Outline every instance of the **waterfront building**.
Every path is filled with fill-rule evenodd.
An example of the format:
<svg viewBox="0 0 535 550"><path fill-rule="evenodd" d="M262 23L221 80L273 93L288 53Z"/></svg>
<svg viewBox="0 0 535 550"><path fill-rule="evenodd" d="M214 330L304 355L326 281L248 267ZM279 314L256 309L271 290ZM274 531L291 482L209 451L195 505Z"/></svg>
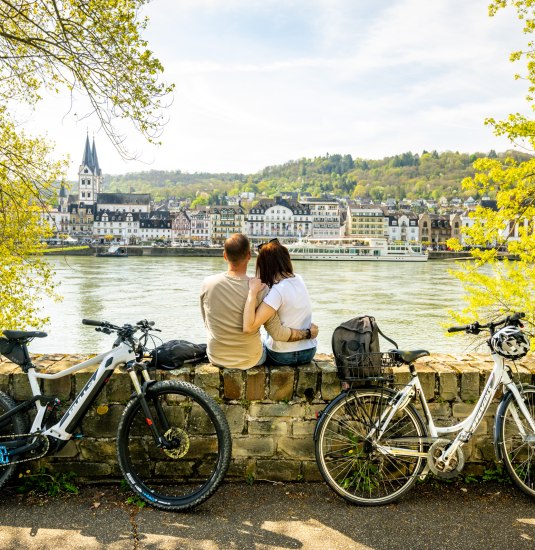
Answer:
<svg viewBox="0 0 535 550"><path fill-rule="evenodd" d="M381 207L372 205L368 206L359 205L354 202L349 202L347 208L346 231L347 236L363 238L383 238L388 236L388 219L385 215Z"/></svg>
<svg viewBox="0 0 535 550"><path fill-rule="evenodd" d="M210 242L217 244L222 244L232 233L243 233L245 228L245 216L243 208L240 206L223 205L225 206L213 206L209 208L210 226Z"/></svg>
<svg viewBox="0 0 535 550"><path fill-rule="evenodd" d="M94 225L93 237L97 240L103 241L111 238L122 243L129 244L136 244L140 234L140 218L141 214L137 212L127 212L104 210L99 210L95 216Z"/></svg>
<svg viewBox="0 0 535 550"><path fill-rule="evenodd" d="M415 242L419 242L419 232L418 217L414 214L398 212L389 212L386 216L388 227L388 232L387 236L389 241Z"/></svg>
<svg viewBox="0 0 535 550"><path fill-rule="evenodd" d="M209 207L203 206L193 210L189 211L188 214L190 221L190 234L192 242L210 242L211 229Z"/></svg>
<svg viewBox="0 0 535 550"><path fill-rule="evenodd" d="M172 239L184 241L185 240L190 240L191 236L191 220L188 214L183 208L179 210L171 213L172 231Z"/></svg>
<svg viewBox="0 0 535 550"><path fill-rule="evenodd" d="M449 216L426 213L419 215L419 230L421 242L429 244L433 248L437 249L445 247L445 242L452 237L452 233L451 222Z"/></svg>
<svg viewBox="0 0 535 550"><path fill-rule="evenodd" d="M172 235L172 223L170 218L156 218L140 217L139 224L139 237L143 243L144 242L158 240L171 241Z"/></svg>
<svg viewBox="0 0 535 550"><path fill-rule="evenodd" d="M311 227L311 236L315 238L328 237L339 237L341 225L340 214L340 202L334 199L312 198L307 198L302 202L309 207L312 220Z"/></svg>
<svg viewBox="0 0 535 550"><path fill-rule="evenodd" d="M249 237L254 241L270 238L283 238L293 240L310 235L312 230L312 218L310 207L306 204L302 204L292 200L287 200L280 197L276 197L273 199L262 199L254 206L250 210L245 219L245 230Z"/></svg>

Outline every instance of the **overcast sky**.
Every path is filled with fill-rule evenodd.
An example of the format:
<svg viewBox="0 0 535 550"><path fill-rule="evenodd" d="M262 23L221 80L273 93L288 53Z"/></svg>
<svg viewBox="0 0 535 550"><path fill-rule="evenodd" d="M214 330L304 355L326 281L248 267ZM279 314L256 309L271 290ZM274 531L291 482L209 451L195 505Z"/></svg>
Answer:
<svg viewBox="0 0 535 550"><path fill-rule="evenodd" d="M146 9L151 21L147 36L150 46L165 66L165 79L177 84L160 148L149 146L132 133L127 144L139 153L144 162L123 162L94 119L79 120L80 105L68 112L64 98L47 99L24 125L32 132L45 133L56 142L58 153L71 155L69 178L76 179L87 131L95 139L101 167L105 173L114 174L150 169L249 173L294 159L337 153L374 159L409 151L417 153L427 150L471 152L508 149L508 141L496 138L483 122L488 115L499 119L511 112L526 111L525 83L514 80L514 72L521 69L507 61L511 51L524 47L526 40L511 9L489 18L487 14L487 0L153 0Z"/></svg>

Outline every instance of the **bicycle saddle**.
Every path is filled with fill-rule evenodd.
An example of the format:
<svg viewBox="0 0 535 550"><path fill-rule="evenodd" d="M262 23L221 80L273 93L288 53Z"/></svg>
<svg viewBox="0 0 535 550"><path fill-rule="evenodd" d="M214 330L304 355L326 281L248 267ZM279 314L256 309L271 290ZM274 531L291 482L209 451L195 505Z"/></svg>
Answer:
<svg viewBox="0 0 535 550"><path fill-rule="evenodd" d="M427 350L416 350L408 351L396 350L392 350L389 352L396 354L403 363L409 364L413 362L417 359L424 356L430 355Z"/></svg>
<svg viewBox="0 0 535 550"><path fill-rule="evenodd" d="M26 340L32 338L42 338L47 336L47 333L40 331L28 331L8 330L4 330L3 334L7 339L14 340Z"/></svg>

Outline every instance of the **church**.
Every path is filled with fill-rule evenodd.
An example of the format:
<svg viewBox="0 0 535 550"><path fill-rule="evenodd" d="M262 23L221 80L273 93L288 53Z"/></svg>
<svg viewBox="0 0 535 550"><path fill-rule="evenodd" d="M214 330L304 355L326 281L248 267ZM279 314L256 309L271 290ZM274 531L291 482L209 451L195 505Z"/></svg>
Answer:
<svg viewBox="0 0 535 550"><path fill-rule="evenodd" d="M64 228L55 227L61 230L65 229L69 236L81 240L109 240L110 235L114 240L131 243L147 239L171 239L171 222L168 212L166 216L159 211L157 217L151 215L151 194L119 193L102 193L103 177L99 163L94 137L91 143L87 134L81 163L78 172L78 193L68 195L63 184L60 189L58 210L63 221Z"/></svg>

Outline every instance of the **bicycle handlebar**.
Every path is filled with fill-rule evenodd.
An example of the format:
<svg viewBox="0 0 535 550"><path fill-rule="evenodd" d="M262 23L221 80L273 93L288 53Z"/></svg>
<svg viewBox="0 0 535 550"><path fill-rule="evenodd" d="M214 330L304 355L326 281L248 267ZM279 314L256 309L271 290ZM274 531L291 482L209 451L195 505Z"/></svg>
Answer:
<svg viewBox="0 0 535 550"><path fill-rule="evenodd" d="M517 312L499 320L485 324L481 324L477 321L471 324L460 326L449 327L447 330L448 333L459 332L466 332L470 334L478 334L482 330L489 329L492 333L497 327L509 325L521 325L520 320L525 317L525 312Z"/></svg>
<svg viewBox="0 0 535 550"><path fill-rule="evenodd" d="M88 319L82 319L82 324L91 326L95 326L99 327L103 326L103 322L99 321L92 320Z"/></svg>

